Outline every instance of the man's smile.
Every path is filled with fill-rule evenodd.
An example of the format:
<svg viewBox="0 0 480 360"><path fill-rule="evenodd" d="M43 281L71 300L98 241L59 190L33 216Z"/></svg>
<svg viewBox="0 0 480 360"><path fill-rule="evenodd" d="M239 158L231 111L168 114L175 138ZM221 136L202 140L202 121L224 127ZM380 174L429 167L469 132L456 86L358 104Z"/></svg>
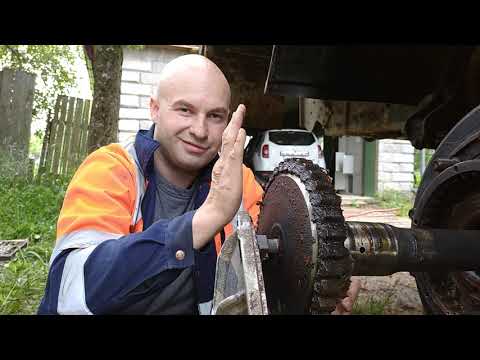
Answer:
<svg viewBox="0 0 480 360"><path fill-rule="evenodd" d="M205 153L208 149L208 147L203 146L181 139L180 139L184 146L187 151L194 154L201 154Z"/></svg>

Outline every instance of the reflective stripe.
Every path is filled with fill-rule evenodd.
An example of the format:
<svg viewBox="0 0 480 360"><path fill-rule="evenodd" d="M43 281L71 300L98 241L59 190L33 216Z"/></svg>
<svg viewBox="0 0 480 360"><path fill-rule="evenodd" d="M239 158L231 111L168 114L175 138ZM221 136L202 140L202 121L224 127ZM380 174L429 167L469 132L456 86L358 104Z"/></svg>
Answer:
<svg viewBox="0 0 480 360"><path fill-rule="evenodd" d="M213 303L213 299L210 301L198 304L198 308L200 316L201 315L211 315L211 312Z"/></svg>
<svg viewBox="0 0 480 360"><path fill-rule="evenodd" d="M51 266L55 258L63 251L67 249L76 248L88 248L92 246L95 246L106 240L117 239L125 235L123 234L117 234L102 232L95 230L80 230L70 233L66 234L60 238L53 250L50 260L49 264Z"/></svg>
<svg viewBox="0 0 480 360"><path fill-rule="evenodd" d="M143 175L141 166L138 159L134 145L134 141L131 140L120 144L128 153L132 158L136 168L136 194L135 207L131 223L132 226L135 226L142 217L141 210L141 205L145 192L145 179Z"/></svg>
<svg viewBox="0 0 480 360"><path fill-rule="evenodd" d="M62 275L58 298L57 313L63 315L92 315L92 312L87 307L85 295L84 270L84 265L88 257L97 246L92 246L85 249L78 249L73 251L67 256Z"/></svg>

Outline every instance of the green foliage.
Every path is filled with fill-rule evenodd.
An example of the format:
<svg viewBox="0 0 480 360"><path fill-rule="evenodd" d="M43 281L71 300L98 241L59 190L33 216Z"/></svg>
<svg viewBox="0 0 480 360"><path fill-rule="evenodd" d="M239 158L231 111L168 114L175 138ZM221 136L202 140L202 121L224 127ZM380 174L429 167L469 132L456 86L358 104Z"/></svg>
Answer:
<svg viewBox="0 0 480 360"><path fill-rule="evenodd" d="M414 200L412 196L404 192L389 189L375 195L375 199L376 198L380 207L385 208L399 208L397 215L402 216L408 216L408 212L413 206Z"/></svg>
<svg viewBox="0 0 480 360"><path fill-rule="evenodd" d="M421 180L421 173L420 175L421 167L421 150L415 149L414 156L414 185L417 189L420 184ZM434 154L435 150L429 149L425 149L425 167L427 167L430 161Z"/></svg>
<svg viewBox="0 0 480 360"><path fill-rule="evenodd" d="M37 75L33 107L33 119L46 119L49 110L52 110L57 96L64 93L69 88L76 85L76 77L74 67L75 58L80 55L80 50L79 46L64 45L0 45L0 68L6 67L25 71Z"/></svg>
<svg viewBox="0 0 480 360"><path fill-rule="evenodd" d="M47 280L49 259L53 245L49 242L45 241L40 241L30 245L17 253L16 258L12 261L3 265L3 269L0 269L0 315L11 314L9 315L20 314L30 315L36 313L45 289L45 285Z"/></svg>
<svg viewBox="0 0 480 360"><path fill-rule="evenodd" d="M124 46L128 49L137 50L139 51L144 49L145 47L145 45L126 45Z"/></svg>
<svg viewBox="0 0 480 360"><path fill-rule="evenodd" d="M37 159L40 158L43 142L43 138L42 134L35 133L30 139L29 150L29 154Z"/></svg>
<svg viewBox="0 0 480 360"><path fill-rule="evenodd" d="M392 303L392 294L388 294L383 297L369 297L366 299L358 299L355 303L352 310L352 315L384 315L387 313L387 309Z"/></svg>
<svg viewBox="0 0 480 360"><path fill-rule="evenodd" d="M1 161L0 166L0 227L0 240L29 238L29 245L17 253L13 260L0 266L0 314L35 314L44 291L48 272L48 263L55 239L56 223L58 215L68 183L69 178L44 177L40 183L33 182L14 174L17 165Z"/></svg>
<svg viewBox="0 0 480 360"><path fill-rule="evenodd" d="M354 201L353 199L350 206L356 208L360 208L361 206L355 198Z"/></svg>

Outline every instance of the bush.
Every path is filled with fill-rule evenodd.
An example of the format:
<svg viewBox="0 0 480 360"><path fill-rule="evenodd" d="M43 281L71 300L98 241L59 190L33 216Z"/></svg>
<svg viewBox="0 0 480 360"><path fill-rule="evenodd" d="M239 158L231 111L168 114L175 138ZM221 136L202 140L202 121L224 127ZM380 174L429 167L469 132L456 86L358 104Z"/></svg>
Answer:
<svg viewBox="0 0 480 360"><path fill-rule="evenodd" d="M0 166L1 170L11 169L12 171L0 171L0 239L4 240L29 238L29 245L18 252L13 260L0 266L0 314L35 314L44 292L48 271L48 264L55 239L56 223L68 183L69 179L50 176L45 176L41 182L35 182L18 174L15 170L16 164L2 162Z"/></svg>

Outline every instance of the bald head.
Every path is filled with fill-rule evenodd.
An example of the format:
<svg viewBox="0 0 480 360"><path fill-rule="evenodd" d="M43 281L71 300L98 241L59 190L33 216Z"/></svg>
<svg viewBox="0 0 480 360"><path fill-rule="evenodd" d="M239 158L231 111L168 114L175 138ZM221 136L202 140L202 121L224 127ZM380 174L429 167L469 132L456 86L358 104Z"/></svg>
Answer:
<svg viewBox="0 0 480 360"><path fill-rule="evenodd" d="M182 86L197 87L200 91L206 87L213 89L227 98L229 105L231 97L230 86L226 78L217 65L207 58L201 55L191 54L176 58L167 64L163 69L161 73L154 97L158 100L163 97L169 97Z"/></svg>
<svg viewBox="0 0 480 360"><path fill-rule="evenodd" d="M159 172L171 182L175 183L174 179L184 175L192 181L191 175L196 177L198 172L214 159L220 148L222 141L222 135L228 123L231 97L230 87L222 71L211 60L199 55L186 55L177 58L166 65L161 73L156 93L150 100L150 110L151 118L155 125L153 137L161 144L156 152L157 159L155 163Z"/></svg>

